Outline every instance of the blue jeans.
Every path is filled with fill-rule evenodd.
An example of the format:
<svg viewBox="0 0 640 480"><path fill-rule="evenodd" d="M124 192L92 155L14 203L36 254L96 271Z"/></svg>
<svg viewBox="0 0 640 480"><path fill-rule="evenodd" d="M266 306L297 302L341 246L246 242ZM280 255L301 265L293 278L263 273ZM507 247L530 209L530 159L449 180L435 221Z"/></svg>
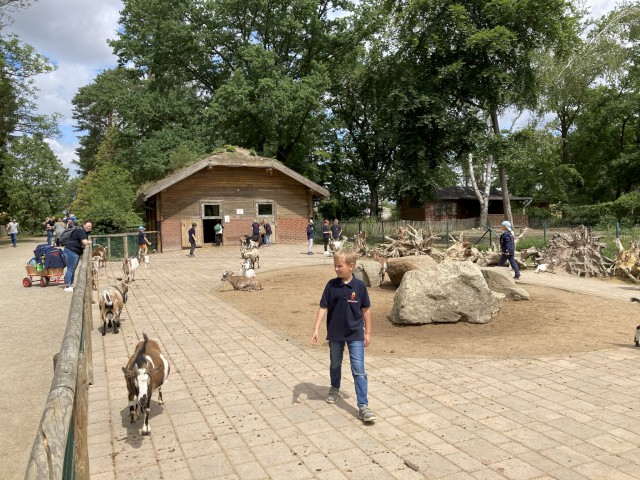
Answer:
<svg viewBox="0 0 640 480"><path fill-rule="evenodd" d="M514 271L514 274L516 278L520 278L520 273L519 268L515 259L513 255L507 255L503 253L497 265L498 266L504 266L507 261L509 262Z"/></svg>
<svg viewBox="0 0 640 480"><path fill-rule="evenodd" d="M53 230L47 230L47 243L48 245L52 245L53 234Z"/></svg>
<svg viewBox="0 0 640 480"><path fill-rule="evenodd" d="M17 242L17 233L9 233L11 240L13 246L15 247Z"/></svg>
<svg viewBox="0 0 640 480"><path fill-rule="evenodd" d="M271 234L269 233L267 234L265 234L265 242L266 246L269 246L270 244L270 240Z"/></svg>
<svg viewBox="0 0 640 480"><path fill-rule="evenodd" d="M65 248L64 254L66 265L67 270L66 270L64 279L65 281L65 286L68 287L73 285L74 277L75 270L79 262L80 256L69 250Z"/></svg>
<svg viewBox="0 0 640 480"><path fill-rule="evenodd" d="M330 372L331 386L335 388L340 388L341 380L341 369L345 342L348 348L352 375L353 375L358 407L361 408L368 405L368 396L367 398L368 382L364 362L364 341L360 340L352 341L329 341L330 353Z"/></svg>
<svg viewBox="0 0 640 480"><path fill-rule="evenodd" d="M190 244L190 255L194 255L194 251L196 246L196 243L194 242Z"/></svg>

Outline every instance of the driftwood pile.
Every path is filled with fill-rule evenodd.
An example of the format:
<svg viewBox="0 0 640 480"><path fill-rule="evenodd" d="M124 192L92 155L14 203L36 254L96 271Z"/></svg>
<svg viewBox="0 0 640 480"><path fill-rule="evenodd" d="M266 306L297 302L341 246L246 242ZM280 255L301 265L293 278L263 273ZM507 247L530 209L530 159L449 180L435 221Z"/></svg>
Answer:
<svg viewBox="0 0 640 480"><path fill-rule="evenodd" d="M622 244L618 238L616 238L617 254L613 270L615 275L620 277L627 278L637 283L640 283L640 243L635 241L631 243L630 249L624 250Z"/></svg>
<svg viewBox="0 0 640 480"><path fill-rule="evenodd" d="M387 242L380 244L375 250L382 256L387 257L403 257L415 255L435 255L440 258L442 254L434 246L435 241L441 238L434 236L430 228L427 233L420 229L416 229L409 225L396 228L395 238L384 235Z"/></svg>
<svg viewBox="0 0 640 480"><path fill-rule="evenodd" d="M570 233L555 233L542 254L541 263L555 265L555 270L579 276L592 277L608 277L614 265L614 261L604 256L601 252L606 245L600 242L600 237L592 235L590 227L581 226Z"/></svg>

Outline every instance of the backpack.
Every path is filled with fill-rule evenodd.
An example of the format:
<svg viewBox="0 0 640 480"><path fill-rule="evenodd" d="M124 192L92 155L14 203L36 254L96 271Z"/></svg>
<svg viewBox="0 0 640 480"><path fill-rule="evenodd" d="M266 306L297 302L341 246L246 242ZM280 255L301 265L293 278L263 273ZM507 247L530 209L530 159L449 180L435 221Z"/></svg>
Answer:
<svg viewBox="0 0 640 480"><path fill-rule="evenodd" d="M71 239L72 233L76 230L77 226L72 226L65 228L65 229L62 233L59 238L59 245L63 247L67 245Z"/></svg>

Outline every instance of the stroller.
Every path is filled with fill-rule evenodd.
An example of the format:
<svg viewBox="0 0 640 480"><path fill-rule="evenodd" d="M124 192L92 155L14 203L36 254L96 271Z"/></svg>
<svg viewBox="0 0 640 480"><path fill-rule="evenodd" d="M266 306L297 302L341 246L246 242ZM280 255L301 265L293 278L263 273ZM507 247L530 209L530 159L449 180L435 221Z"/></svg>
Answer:
<svg viewBox="0 0 640 480"><path fill-rule="evenodd" d="M22 282L24 287L31 287L34 281L38 276L40 286L44 287L53 282L57 284L64 282L63 276L66 264L62 249L56 247L48 244L42 244L37 246L34 252L34 256L25 267L27 275Z"/></svg>

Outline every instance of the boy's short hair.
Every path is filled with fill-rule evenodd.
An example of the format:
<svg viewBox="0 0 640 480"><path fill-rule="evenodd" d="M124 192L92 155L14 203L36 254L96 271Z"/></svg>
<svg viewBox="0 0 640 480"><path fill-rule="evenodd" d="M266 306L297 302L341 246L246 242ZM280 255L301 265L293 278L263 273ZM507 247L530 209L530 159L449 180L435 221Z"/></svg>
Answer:
<svg viewBox="0 0 640 480"><path fill-rule="evenodd" d="M356 264L358 257L358 255L355 250L351 249L340 249L334 254L334 258L343 259L346 263L351 264Z"/></svg>

